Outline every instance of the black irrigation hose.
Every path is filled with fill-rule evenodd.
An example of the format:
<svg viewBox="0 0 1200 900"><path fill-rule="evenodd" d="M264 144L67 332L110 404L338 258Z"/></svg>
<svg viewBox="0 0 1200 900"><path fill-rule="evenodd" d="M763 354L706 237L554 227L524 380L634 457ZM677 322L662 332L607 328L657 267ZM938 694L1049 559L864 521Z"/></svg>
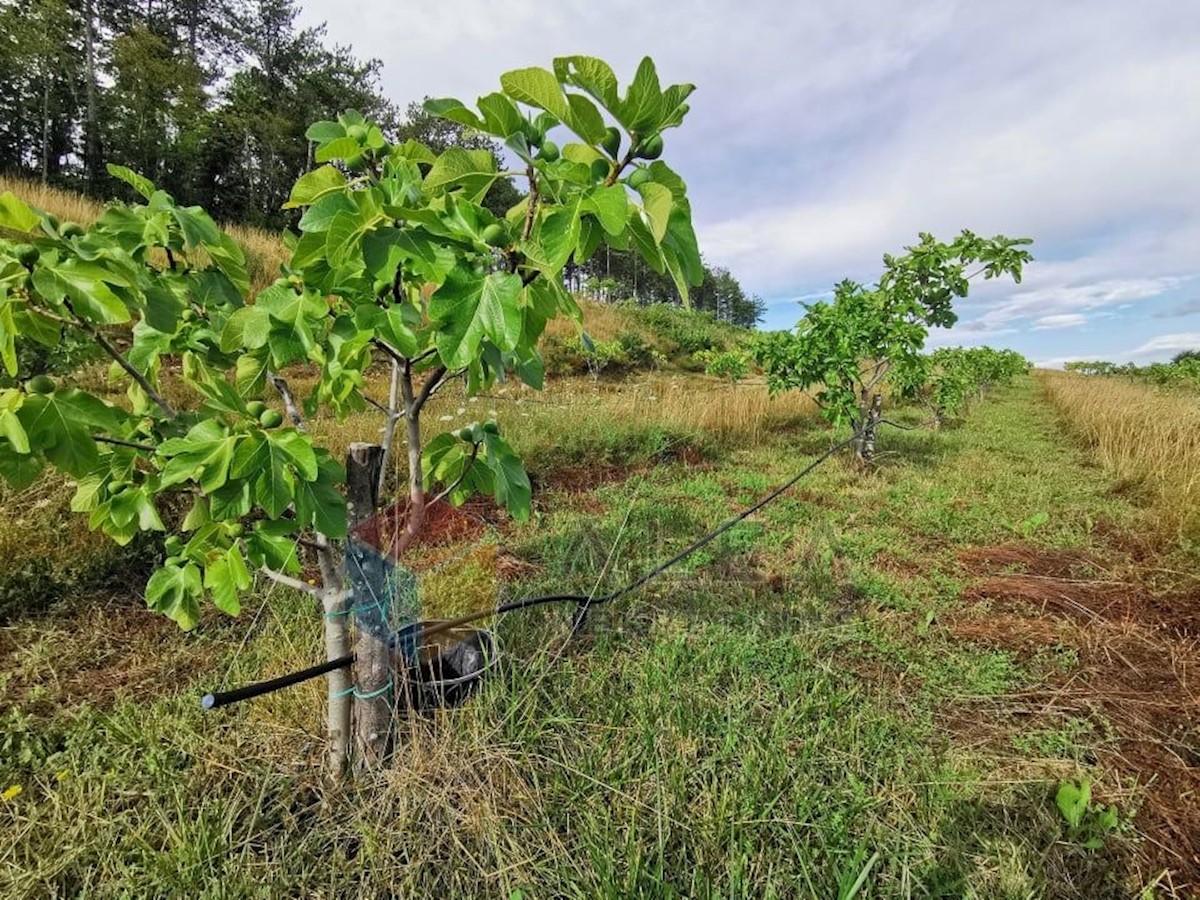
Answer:
<svg viewBox="0 0 1200 900"><path fill-rule="evenodd" d="M571 594L567 595L551 595L521 599L499 606L494 612L480 615L502 614L554 602L577 602L580 607L575 626L577 630L588 608L618 599L633 592L706 545L779 497L833 455L848 446L860 436L857 432L848 439L828 450L787 482L762 498L739 514L703 536L675 555L625 586L611 593L597 597Z"/></svg>
<svg viewBox="0 0 1200 900"><path fill-rule="evenodd" d="M670 558L618 590L598 597L578 594L556 594L523 598L502 605L492 610L480 611L436 624L413 623L399 630L393 638L393 646L407 632L421 627L423 636L429 636L481 619L553 603L572 602L578 605L572 627L572 636L581 628L589 608L629 595L772 502L835 454L851 444L862 435L860 430L844 441L830 448L788 481L715 529L709 532ZM206 694L201 702L204 709L211 709L259 696L352 665L354 658L351 654L337 659L271 680L245 686L232 691Z"/></svg>
<svg viewBox="0 0 1200 900"><path fill-rule="evenodd" d="M353 653L343 656L312 667L266 681L251 684L226 692L217 692L206 694L201 701L202 709L212 709L259 696L350 666L354 659Z"/></svg>

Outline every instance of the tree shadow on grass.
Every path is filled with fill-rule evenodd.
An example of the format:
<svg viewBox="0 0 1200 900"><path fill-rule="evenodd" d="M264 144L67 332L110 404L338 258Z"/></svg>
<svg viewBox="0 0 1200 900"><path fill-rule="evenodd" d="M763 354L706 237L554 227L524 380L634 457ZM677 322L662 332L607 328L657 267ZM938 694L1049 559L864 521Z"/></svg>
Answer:
<svg viewBox="0 0 1200 900"><path fill-rule="evenodd" d="M926 429L903 431L885 428L881 430L880 437L877 443L877 455L872 465L878 470L909 467L927 471L934 470L944 466L946 462L961 450L961 442L950 439L945 432Z"/></svg>

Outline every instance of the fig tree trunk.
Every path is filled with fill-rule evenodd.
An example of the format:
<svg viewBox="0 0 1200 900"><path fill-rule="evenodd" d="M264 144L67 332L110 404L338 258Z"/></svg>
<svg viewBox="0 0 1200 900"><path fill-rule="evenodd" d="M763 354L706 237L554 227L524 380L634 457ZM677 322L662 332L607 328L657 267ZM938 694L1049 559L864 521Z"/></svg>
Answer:
<svg viewBox="0 0 1200 900"><path fill-rule="evenodd" d="M336 779L344 772L349 758L353 682L349 668L341 668L327 674L327 760L331 775ZM321 547L319 556L324 587L321 599L324 612L324 632L326 659L330 661L346 656L350 651L346 604L347 598L342 570L333 558L332 550L327 544Z"/></svg>
<svg viewBox="0 0 1200 900"><path fill-rule="evenodd" d="M346 566L354 617L354 734L355 766L367 769L380 763L386 755L390 741L394 693L388 639L387 597L382 595L385 581L376 514L380 471L384 449L376 444L356 443L350 445L347 457L347 493L349 532L346 544Z"/></svg>
<svg viewBox="0 0 1200 900"><path fill-rule="evenodd" d="M882 398L881 393L875 393L869 403L860 408L859 415L859 421L854 426L862 431L852 443L852 447L859 461L864 464L870 464L875 454L877 429L881 418Z"/></svg>

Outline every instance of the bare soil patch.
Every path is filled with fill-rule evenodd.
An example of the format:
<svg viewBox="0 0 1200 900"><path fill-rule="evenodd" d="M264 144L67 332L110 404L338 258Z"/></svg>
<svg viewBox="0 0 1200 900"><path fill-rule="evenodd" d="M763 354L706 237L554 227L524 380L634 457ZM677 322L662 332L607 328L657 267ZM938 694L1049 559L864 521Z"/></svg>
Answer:
<svg viewBox="0 0 1200 900"><path fill-rule="evenodd" d="M1145 838L1138 873L1148 881L1164 869L1172 870L1171 887L1182 897L1200 890L1200 590L1158 591L1134 579L1134 554L1102 561L1084 552L1010 544L973 550L959 556L964 569L979 579L964 593L967 601L985 601L990 611L955 617L949 625L960 638L1025 654L1069 646L1078 653L1079 665L1050 679L1049 684L1012 699L1026 712L1032 704L1042 714L1101 712L1112 725L1117 739L1115 749L1102 751L1097 762L1136 780L1145 792L1135 823Z"/></svg>
<svg viewBox="0 0 1200 900"><path fill-rule="evenodd" d="M96 708L107 708L123 695L140 694L158 696L166 685L187 685L210 665L204 645L189 639L171 620L145 607L135 597L86 597L36 621L36 626L0 628L0 673L7 675L0 683L0 706L18 705L27 713L51 713L57 708L87 704ZM208 613L200 627L218 629L231 620Z"/></svg>

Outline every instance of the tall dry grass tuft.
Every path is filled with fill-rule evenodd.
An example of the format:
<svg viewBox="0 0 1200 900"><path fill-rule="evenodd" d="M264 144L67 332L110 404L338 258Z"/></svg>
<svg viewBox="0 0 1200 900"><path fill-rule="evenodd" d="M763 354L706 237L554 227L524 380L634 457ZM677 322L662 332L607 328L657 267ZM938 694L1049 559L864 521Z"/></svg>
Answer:
<svg viewBox="0 0 1200 900"><path fill-rule="evenodd" d="M761 378L732 384L715 378L692 376L653 376L639 382L628 383L604 399L604 406L622 421L655 423L683 429L694 428L711 435L723 443L750 446L760 445L773 431L813 419L818 409L807 395L800 392L790 392L771 398Z"/></svg>
<svg viewBox="0 0 1200 900"><path fill-rule="evenodd" d="M1040 380L1050 400L1062 414L1069 430L1091 447L1101 465L1122 482L1144 485L1151 490L1155 505L1170 527L1188 533L1200 532L1200 405L1191 397L1116 378L1076 375L1059 372L1040 372Z"/></svg>
<svg viewBox="0 0 1200 900"><path fill-rule="evenodd" d="M0 193L10 191L26 202L65 221L75 221L86 226L95 222L104 211L105 205L76 192L42 184L38 182L0 175ZM252 291L256 293L267 286L279 276L280 266L290 258L290 253L277 235L264 230L236 225L223 225L223 229L239 242L245 252Z"/></svg>
<svg viewBox="0 0 1200 900"><path fill-rule="evenodd" d="M75 221L86 226L94 222L103 211L104 206L77 192L66 190L29 180L0 175L0 193L11 192L27 203L56 216L63 221Z"/></svg>
<svg viewBox="0 0 1200 900"><path fill-rule="evenodd" d="M620 335L629 332L639 332L650 347L659 347L660 343L654 335L641 326L624 310L613 305L579 298L578 301L584 317L583 328L593 340L607 342L616 340ZM574 337L578 330L576 324L564 316L548 321L544 335L548 338L568 339Z"/></svg>

